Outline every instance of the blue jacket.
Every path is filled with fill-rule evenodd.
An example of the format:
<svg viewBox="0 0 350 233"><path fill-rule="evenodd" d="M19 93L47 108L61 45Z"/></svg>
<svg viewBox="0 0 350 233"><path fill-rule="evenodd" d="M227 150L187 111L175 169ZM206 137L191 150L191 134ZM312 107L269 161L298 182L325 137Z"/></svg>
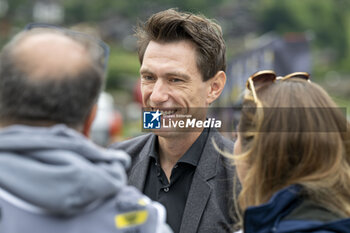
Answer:
<svg viewBox="0 0 350 233"><path fill-rule="evenodd" d="M295 215L292 217L287 217L292 213L299 207L300 207L305 200L299 195L301 187L297 185L293 185L281 190L275 194L273 196L267 203L254 207L249 207L244 214L244 233L267 233L274 232L278 233L301 232L316 232L318 233L339 232L350 233L350 218L344 219L339 218L328 221L320 220L316 218L299 218ZM304 214L320 211L327 215L327 212L333 214L319 206L315 205L306 209L301 213Z"/></svg>

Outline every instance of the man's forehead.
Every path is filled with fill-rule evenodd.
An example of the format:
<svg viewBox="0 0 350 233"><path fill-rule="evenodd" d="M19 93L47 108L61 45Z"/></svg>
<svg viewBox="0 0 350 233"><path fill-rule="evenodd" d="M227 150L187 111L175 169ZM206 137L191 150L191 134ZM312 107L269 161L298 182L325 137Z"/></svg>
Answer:
<svg viewBox="0 0 350 233"><path fill-rule="evenodd" d="M152 41L149 44L145 52L144 58L141 66L140 71L166 69L170 72L174 72L183 70L185 73L189 69L197 69L196 56L196 51L193 43L189 41L183 40L184 41L168 42L164 43Z"/></svg>
<svg viewBox="0 0 350 233"><path fill-rule="evenodd" d="M191 53L195 55L196 50L196 46L192 41L188 40L181 40L166 42L159 41L155 41L151 40L145 50L146 55L149 50L155 50L161 52L165 51L163 50L175 52L180 50L184 50L188 53Z"/></svg>

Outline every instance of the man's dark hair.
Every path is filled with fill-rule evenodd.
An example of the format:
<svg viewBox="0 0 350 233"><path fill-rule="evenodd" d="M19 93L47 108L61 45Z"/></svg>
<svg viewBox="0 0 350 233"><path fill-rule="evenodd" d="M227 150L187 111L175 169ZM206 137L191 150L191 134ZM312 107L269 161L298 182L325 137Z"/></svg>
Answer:
<svg viewBox="0 0 350 233"><path fill-rule="evenodd" d="M150 41L165 43L187 40L192 42L196 45L197 59L197 66L202 76L204 82L215 76L218 71L226 71L226 66L225 51L226 49L222 34L221 27L217 24L203 16L179 12L173 9L169 9L152 15L145 23L138 26L136 30L136 36L138 40L138 51L140 63L142 64L145 51Z"/></svg>
<svg viewBox="0 0 350 233"><path fill-rule="evenodd" d="M92 108L98 97L100 91L103 85L103 72L93 65L88 66L75 74L71 74L71 77L67 74L62 78L58 72L48 74L44 77L37 78L29 71L24 71L17 63L18 58L11 53L17 43L11 43L4 48L0 55L0 121L14 123L20 122L41 123L62 123L74 128L79 127L83 125Z"/></svg>

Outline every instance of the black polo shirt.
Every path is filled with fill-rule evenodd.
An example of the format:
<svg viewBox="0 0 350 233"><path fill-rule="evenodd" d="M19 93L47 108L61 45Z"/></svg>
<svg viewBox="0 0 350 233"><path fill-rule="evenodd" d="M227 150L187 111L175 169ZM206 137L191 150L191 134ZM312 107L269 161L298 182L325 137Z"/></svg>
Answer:
<svg viewBox="0 0 350 233"><path fill-rule="evenodd" d="M160 165L159 160L158 137L153 137L156 138L152 141L150 153L150 166L149 166L144 188L144 194L151 198L152 200L157 201L164 205L167 211L167 222L172 229L176 233L180 231L181 222L187 198L191 185L193 177L205 144L208 137L209 130L205 129L184 155L181 157L172 170L170 178L170 182L169 183L166 176Z"/></svg>

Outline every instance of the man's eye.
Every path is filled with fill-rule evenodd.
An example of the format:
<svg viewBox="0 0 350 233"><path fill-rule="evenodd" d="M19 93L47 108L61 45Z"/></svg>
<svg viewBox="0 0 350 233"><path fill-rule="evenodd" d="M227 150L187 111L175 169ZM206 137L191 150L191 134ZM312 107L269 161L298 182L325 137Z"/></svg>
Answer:
<svg viewBox="0 0 350 233"><path fill-rule="evenodd" d="M154 77L145 75L146 76L142 76L142 80L143 79L147 81L153 81L154 79Z"/></svg>
<svg viewBox="0 0 350 233"><path fill-rule="evenodd" d="M181 82L184 80L176 78L172 78L168 81L173 82L175 83L176 82Z"/></svg>

